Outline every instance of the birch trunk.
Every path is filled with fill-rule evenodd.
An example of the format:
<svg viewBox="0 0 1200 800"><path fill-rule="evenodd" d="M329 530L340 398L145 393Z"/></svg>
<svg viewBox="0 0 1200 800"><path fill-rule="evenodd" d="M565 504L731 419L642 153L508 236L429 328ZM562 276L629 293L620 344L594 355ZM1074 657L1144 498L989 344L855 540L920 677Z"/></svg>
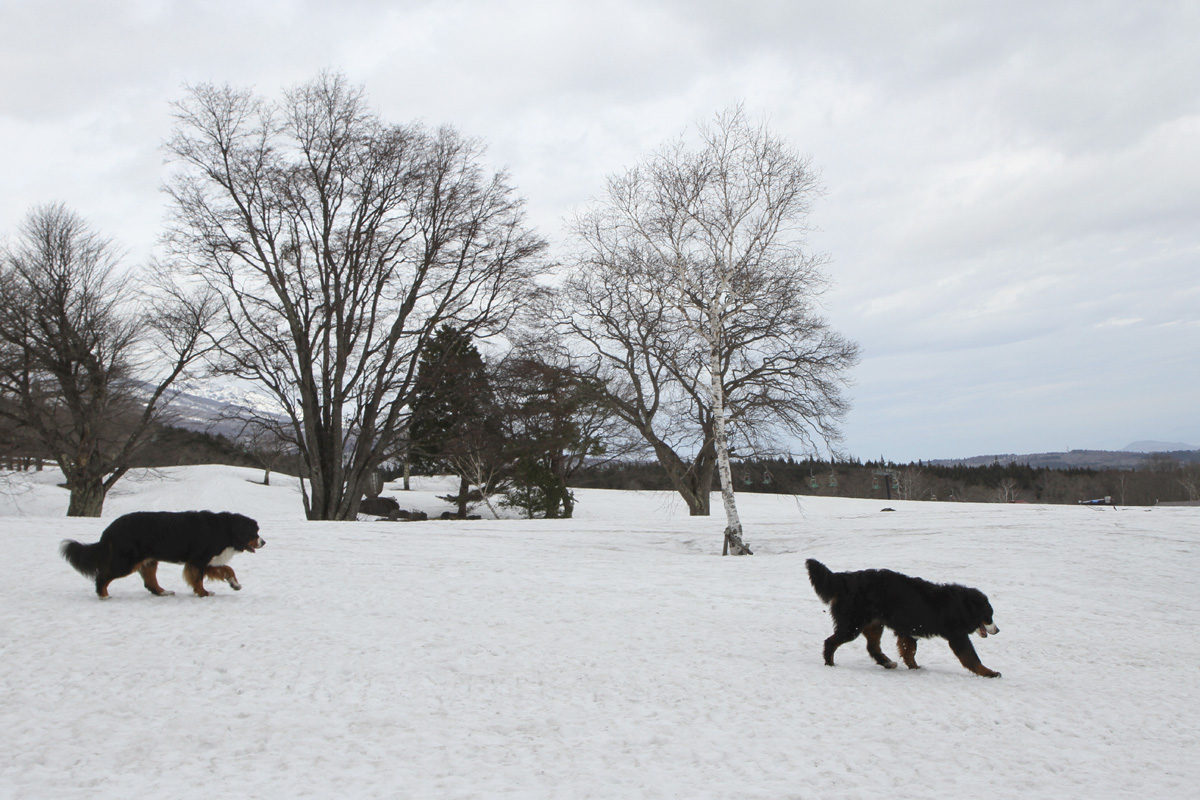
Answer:
<svg viewBox="0 0 1200 800"><path fill-rule="evenodd" d="M714 442L717 453L717 463L721 493L727 520L724 536L723 555L745 555L753 553L742 541L742 527L737 510L731 470L725 419L725 395L719 360L720 326L718 315L715 311L710 314L710 390L714 422Z"/></svg>

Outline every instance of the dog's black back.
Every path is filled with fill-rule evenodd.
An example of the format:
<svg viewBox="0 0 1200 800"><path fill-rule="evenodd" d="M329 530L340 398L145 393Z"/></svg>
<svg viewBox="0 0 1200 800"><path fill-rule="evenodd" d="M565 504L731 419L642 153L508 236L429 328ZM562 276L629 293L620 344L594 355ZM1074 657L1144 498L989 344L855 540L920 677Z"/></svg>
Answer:
<svg viewBox="0 0 1200 800"><path fill-rule="evenodd" d="M186 512L135 512L123 515L112 522L101 535L100 544L109 544L114 554L124 554L135 563L148 558L173 563L207 564L212 558L231 547L242 552L258 534L258 523L251 518L233 512L190 511Z"/></svg>
<svg viewBox="0 0 1200 800"><path fill-rule="evenodd" d="M847 622L861 617L863 626L876 619L899 634L922 638L937 636L947 638L956 634L969 634L983 624L992 622L993 610L985 594L977 589L954 584L939 584L886 569L875 569L835 573L814 559L808 559L806 563L814 590L823 601L832 605L835 618L846 618Z"/></svg>

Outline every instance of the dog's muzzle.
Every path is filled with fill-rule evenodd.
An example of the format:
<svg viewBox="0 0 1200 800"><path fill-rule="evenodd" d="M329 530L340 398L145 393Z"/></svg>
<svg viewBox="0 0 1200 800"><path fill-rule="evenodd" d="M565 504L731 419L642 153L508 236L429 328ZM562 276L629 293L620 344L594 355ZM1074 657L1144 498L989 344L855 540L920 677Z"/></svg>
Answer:
<svg viewBox="0 0 1200 800"><path fill-rule="evenodd" d="M991 623L984 623L986 624L981 624L977 631L980 637L985 638L990 634L996 634L1000 631L997 626Z"/></svg>

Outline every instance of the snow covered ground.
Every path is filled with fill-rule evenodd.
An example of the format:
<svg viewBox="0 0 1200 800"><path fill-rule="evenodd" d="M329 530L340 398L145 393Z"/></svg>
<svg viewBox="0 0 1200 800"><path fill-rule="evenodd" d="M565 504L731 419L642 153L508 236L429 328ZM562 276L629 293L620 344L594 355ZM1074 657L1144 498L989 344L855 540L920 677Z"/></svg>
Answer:
<svg viewBox="0 0 1200 800"><path fill-rule="evenodd" d="M892 503L892 514L873 501L739 495L752 558L719 558L723 516L694 520L670 494L581 491L574 521L530 521L305 523L294 482L280 475L263 488L259 471L197 466L129 476L105 504L107 519L132 510L206 508L244 512L259 519L267 547L233 560L243 591L214 584L212 598L194 598L174 565L160 567L159 580L177 595L154 598L136 576L115 582L106 602L56 554L60 538L95 541L108 520L65 519L66 497L54 473L0 477L0 536L7 567L0 595L0 798L726 797L1079 798L1186 797L1200 793L1200 510ZM820 653L830 619L806 581L803 560L812 555L836 570L886 566L935 580L965 582L989 593L1001 634L974 642L983 662L1005 676L991 681L968 674L940 640L921 643L922 671L883 670L857 641L839 650L837 668L824 667ZM433 486L407 493L388 487L404 507L441 511Z"/></svg>

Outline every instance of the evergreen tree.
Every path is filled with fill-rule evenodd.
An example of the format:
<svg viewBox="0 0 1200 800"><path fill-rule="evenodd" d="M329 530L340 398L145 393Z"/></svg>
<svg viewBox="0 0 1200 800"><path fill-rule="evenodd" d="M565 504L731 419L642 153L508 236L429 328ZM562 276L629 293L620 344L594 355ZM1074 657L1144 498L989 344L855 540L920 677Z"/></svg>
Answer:
<svg viewBox="0 0 1200 800"><path fill-rule="evenodd" d="M567 486L568 479L587 459L605 453L605 441L611 438L615 416L601 403L597 387L577 374L530 357L516 357L504 362L498 370L495 382L506 435L506 450L511 466L511 483L505 504L523 509L531 516L571 518L575 499Z"/></svg>
<svg viewBox="0 0 1200 800"><path fill-rule="evenodd" d="M460 515L465 517L473 483L485 494L491 489L499 467L499 440L493 396L483 359L466 331L444 324L421 353L413 398L410 425L410 461L416 469L426 472L446 470L460 477L459 493L452 498Z"/></svg>

